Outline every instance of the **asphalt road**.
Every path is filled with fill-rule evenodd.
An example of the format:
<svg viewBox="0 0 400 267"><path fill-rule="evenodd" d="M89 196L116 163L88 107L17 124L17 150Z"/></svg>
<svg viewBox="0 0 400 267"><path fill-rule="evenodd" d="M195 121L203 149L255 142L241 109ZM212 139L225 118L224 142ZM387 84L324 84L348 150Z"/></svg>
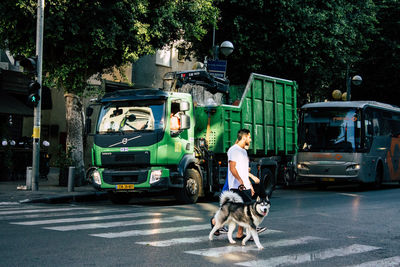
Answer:
<svg viewBox="0 0 400 267"><path fill-rule="evenodd" d="M396 184L380 190L358 191L351 187L340 187L322 191L307 187L288 190L277 190L271 199L272 205L270 215L264 220L263 225L268 227L268 231L261 234L259 239L266 249L259 251L251 241L244 248L239 244L229 245L226 235L222 235L211 242L207 238L210 230L209 219L217 208L218 202L202 202L195 205L179 205L169 197L158 197L133 200L130 205L114 205L107 201L72 205L30 204L10 204L0 205L0 266L258 266L353 266L400 266L400 214L399 210L400 188Z"/></svg>

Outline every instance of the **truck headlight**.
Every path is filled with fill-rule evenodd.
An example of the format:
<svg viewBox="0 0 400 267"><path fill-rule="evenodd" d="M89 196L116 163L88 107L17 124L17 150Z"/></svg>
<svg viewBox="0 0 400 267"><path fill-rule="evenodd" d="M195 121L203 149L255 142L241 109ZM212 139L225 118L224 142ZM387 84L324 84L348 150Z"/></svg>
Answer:
<svg viewBox="0 0 400 267"><path fill-rule="evenodd" d="M101 179L100 172L98 170L94 170L96 171L93 171L92 176L93 178L93 182L96 184L101 185Z"/></svg>
<svg viewBox="0 0 400 267"><path fill-rule="evenodd" d="M157 182L161 179L162 171L163 170L153 170L152 172L151 170L150 183L151 184Z"/></svg>

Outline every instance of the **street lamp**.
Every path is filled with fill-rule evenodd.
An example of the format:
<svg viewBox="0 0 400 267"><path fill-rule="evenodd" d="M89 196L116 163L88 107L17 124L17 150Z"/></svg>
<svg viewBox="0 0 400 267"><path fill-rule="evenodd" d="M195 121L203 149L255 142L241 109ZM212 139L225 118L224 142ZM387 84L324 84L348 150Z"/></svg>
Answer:
<svg viewBox="0 0 400 267"><path fill-rule="evenodd" d="M216 45L213 46L213 58L214 60L218 60L219 58L219 52L220 52L226 57L230 55L233 52L234 48L233 44L229 41L224 41L220 46Z"/></svg>
<svg viewBox="0 0 400 267"><path fill-rule="evenodd" d="M351 85L352 83L357 86L361 84L362 82L362 77L358 75L356 75L352 77L352 78L348 76L347 81L347 96L346 100L349 101L351 100Z"/></svg>
<svg viewBox="0 0 400 267"><path fill-rule="evenodd" d="M230 55L233 52L234 48L233 44L229 41L224 41L220 46L220 50L222 54L226 57Z"/></svg>

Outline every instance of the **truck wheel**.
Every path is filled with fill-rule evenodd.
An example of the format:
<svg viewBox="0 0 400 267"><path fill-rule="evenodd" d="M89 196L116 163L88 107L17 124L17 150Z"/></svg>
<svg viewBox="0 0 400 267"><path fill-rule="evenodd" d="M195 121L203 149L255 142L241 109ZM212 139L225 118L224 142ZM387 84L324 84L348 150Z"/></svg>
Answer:
<svg viewBox="0 0 400 267"><path fill-rule="evenodd" d="M132 197L131 194L130 194L126 192L117 192L109 191L108 194L108 196L111 202L115 204L128 204Z"/></svg>
<svg viewBox="0 0 400 267"><path fill-rule="evenodd" d="M200 175L196 170L192 169L187 169L185 172L184 179L184 183L183 188L180 188L176 190L175 196L178 201L185 204L192 204L196 203L198 198L201 191L201 179Z"/></svg>
<svg viewBox="0 0 400 267"><path fill-rule="evenodd" d="M265 194L270 198L271 198L273 190L275 189L275 182L274 175L270 169L268 168L264 168L261 172L262 181L264 182Z"/></svg>

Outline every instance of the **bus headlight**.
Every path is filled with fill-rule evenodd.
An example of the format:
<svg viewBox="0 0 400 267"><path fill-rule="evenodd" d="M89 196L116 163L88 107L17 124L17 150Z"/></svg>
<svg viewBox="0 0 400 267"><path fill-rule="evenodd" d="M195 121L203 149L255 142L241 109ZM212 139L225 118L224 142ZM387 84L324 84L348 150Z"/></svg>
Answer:
<svg viewBox="0 0 400 267"><path fill-rule="evenodd" d="M101 179L100 172L98 170L94 170L96 171L93 171L92 176L93 178L93 182L96 184L101 185Z"/></svg>
<svg viewBox="0 0 400 267"><path fill-rule="evenodd" d="M346 171L353 171L360 170L361 167L360 164L351 164L353 165L348 165L350 166L346 167Z"/></svg>
<svg viewBox="0 0 400 267"><path fill-rule="evenodd" d="M308 166L306 164L302 163L298 163L297 165L297 169L302 170L309 170Z"/></svg>
<svg viewBox="0 0 400 267"><path fill-rule="evenodd" d="M161 179L162 171L163 170L152 170L151 173L150 180L150 184L157 182Z"/></svg>

